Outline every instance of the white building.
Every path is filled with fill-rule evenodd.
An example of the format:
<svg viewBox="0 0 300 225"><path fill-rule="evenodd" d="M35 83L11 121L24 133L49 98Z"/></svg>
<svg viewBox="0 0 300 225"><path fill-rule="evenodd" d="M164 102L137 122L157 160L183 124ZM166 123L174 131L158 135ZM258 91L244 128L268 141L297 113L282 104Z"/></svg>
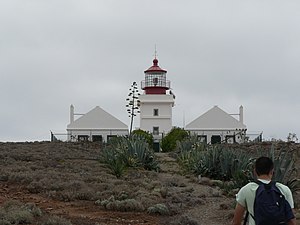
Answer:
<svg viewBox="0 0 300 225"><path fill-rule="evenodd" d="M128 129L127 125L110 114L98 106L93 109L87 113L78 118L79 119L74 120L74 115L79 115L74 113L74 107L72 104L70 107L70 123L67 127L67 131L68 141L98 141L102 142L103 141L107 142L111 137L118 136L123 136L128 135Z"/></svg>
<svg viewBox="0 0 300 225"><path fill-rule="evenodd" d="M239 113L234 115L239 115L239 120L238 120L232 116L234 114L229 114L224 111L217 106L215 106L193 121L186 125L186 130L191 132L191 134L196 134L200 140L206 143L213 143L211 144L224 142L231 143L242 143L245 141L247 129L243 122L243 108L244 107L240 106Z"/></svg>
<svg viewBox="0 0 300 225"><path fill-rule="evenodd" d="M139 96L140 116L140 129L152 133L154 138L155 143L159 143L159 140L172 129L172 109L175 97L171 91L170 81L166 79L167 71L158 66L158 61L155 56L152 66L144 72L146 78L141 83L141 88L144 92ZM243 107L240 105L239 113L234 115L239 115L239 120L224 111L217 106L214 107L185 126L185 130L190 131L191 134L195 134L204 142L213 144L222 142L233 143L241 143L245 141L247 129L243 122ZM71 104L70 111L70 123L67 128L68 141L88 140L91 141L107 141L110 137L117 136L124 136L129 134L127 125L102 109L98 106L74 121L74 114L74 108Z"/></svg>
<svg viewBox="0 0 300 225"><path fill-rule="evenodd" d="M140 106L140 129L151 133L154 135L154 139L161 139L162 135L168 133L172 128L172 108L174 105L174 97L169 90L170 88L170 81L166 79L166 75L167 71L162 69L158 65L158 60L155 58L153 61L153 65L143 73L145 73L145 79L141 83L141 87L144 92L143 94L139 96Z"/></svg>

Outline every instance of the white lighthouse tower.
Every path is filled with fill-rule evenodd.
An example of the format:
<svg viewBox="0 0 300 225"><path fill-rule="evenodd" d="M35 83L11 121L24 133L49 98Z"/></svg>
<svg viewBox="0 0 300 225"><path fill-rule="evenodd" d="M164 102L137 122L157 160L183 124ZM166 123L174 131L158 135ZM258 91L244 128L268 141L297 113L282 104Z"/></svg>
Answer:
<svg viewBox="0 0 300 225"><path fill-rule="evenodd" d="M161 139L163 134L165 134L172 129L172 108L174 105L174 95L170 93L170 81L166 79L166 75L167 71L162 69L158 65L158 61L155 56L153 61L153 65L148 69L144 71L145 75L145 79L141 83L141 87L144 92L139 98L140 102L140 129L152 133L155 139Z"/></svg>

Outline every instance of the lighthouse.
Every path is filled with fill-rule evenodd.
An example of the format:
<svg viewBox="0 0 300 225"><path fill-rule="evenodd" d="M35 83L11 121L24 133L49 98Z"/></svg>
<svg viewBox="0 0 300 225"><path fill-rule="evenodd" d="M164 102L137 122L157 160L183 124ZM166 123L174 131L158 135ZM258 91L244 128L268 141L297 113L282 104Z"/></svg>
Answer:
<svg viewBox="0 0 300 225"><path fill-rule="evenodd" d="M172 108L174 105L174 95L170 92L171 87L170 82L166 77L167 71L159 67L158 63L158 59L155 57L153 61L153 65L151 67L144 71L145 79L141 83L141 89L145 92L139 96L140 104L140 129L152 133L155 139L157 140L161 139L163 135L170 131L172 128Z"/></svg>

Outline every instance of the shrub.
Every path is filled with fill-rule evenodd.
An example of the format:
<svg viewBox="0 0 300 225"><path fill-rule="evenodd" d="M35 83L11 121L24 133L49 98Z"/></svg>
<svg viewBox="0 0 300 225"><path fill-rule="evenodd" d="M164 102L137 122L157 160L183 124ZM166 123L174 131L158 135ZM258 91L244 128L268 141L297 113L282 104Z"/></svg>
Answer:
<svg viewBox="0 0 300 225"><path fill-rule="evenodd" d="M121 159L120 154L120 153L117 149L110 146L106 147L105 147L101 153L100 160L100 162L105 164L111 171L113 175L114 175L118 178L122 176L125 170L125 165Z"/></svg>
<svg viewBox="0 0 300 225"><path fill-rule="evenodd" d="M0 221L0 225L11 225L11 223L7 220L3 218L1 218ZM1 213L0 215L1 217Z"/></svg>
<svg viewBox="0 0 300 225"><path fill-rule="evenodd" d="M179 218L174 221L169 224L171 225L199 225L199 223L194 219L187 215L181 215Z"/></svg>
<svg viewBox="0 0 300 225"><path fill-rule="evenodd" d="M169 152L175 150L177 142L177 141L181 141L185 139L189 135L187 131L186 132L183 128L175 127L164 137L163 136L161 147L163 152Z"/></svg>
<svg viewBox="0 0 300 225"><path fill-rule="evenodd" d="M220 146L210 146L204 153L201 157L196 166L196 173L215 179L228 180L232 179L234 183L238 186L246 184L252 176L252 163L253 161L249 154L241 152L241 151L224 148Z"/></svg>
<svg viewBox="0 0 300 225"><path fill-rule="evenodd" d="M153 151L149 149L149 146L143 137L138 135L134 135L128 138L122 137L115 139L108 145L104 148L100 156L100 162L104 163L112 172L116 177L121 177L127 167L142 168L149 170L158 170L159 168L158 162L156 159Z"/></svg>
<svg viewBox="0 0 300 225"><path fill-rule="evenodd" d="M270 149L268 153L267 151L267 156L271 158L273 160L274 164L274 174L272 179L287 185L291 190L293 192L300 190L300 180L294 178L297 174L297 169L295 166L295 161L294 152L287 148L282 148L277 151L276 152L275 146L276 145L272 144ZM261 151L260 153L260 157L262 155Z"/></svg>
<svg viewBox="0 0 300 225"><path fill-rule="evenodd" d="M150 132L139 129L138 130L134 130L131 134L131 135L138 136L142 136L148 144L151 149L153 149L153 143L154 141L153 136Z"/></svg>
<svg viewBox="0 0 300 225"><path fill-rule="evenodd" d="M197 136L193 135L194 136L190 136L179 142L177 142L176 150L179 152L179 156L177 157L177 161L181 167L185 172L190 172L195 170L195 166L203 153L203 151L205 151L207 147L207 145L198 141Z"/></svg>
<svg viewBox="0 0 300 225"><path fill-rule="evenodd" d="M34 217L37 217L42 216L42 212L40 208L38 207L33 203L28 203L26 204L25 204L24 208L28 210Z"/></svg>
<svg viewBox="0 0 300 225"><path fill-rule="evenodd" d="M269 157L273 160L274 164L274 172L273 179L276 181L281 182L285 184L291 179L293 172L295 172L295 163L293 159L293 153L288 150L290 149L286 149L280 148L276 155L276 150L274 144L272 144L272 145L269 152L268 153L268 157Z"/></svg>
<svg viewBox="0 0 300 225"><path fill-rule="evenodd" d="M221 145L216 145L212 146L206 145L190 145L192 149L189 151L185 148L179 148L180 152L178 158L179 163L183 169L189 172L195 173L197 175L206 176L214 179L227 180L233 180L235 186L239 187L247 183L252 176L252 165L253 161L249 154L242 152L243 151L229 149ZM180 143L178 146L180 147Z"/></svg>
<svg viewBox="0 0 300 225"><path fill-rule="evenodd" d="M108 199L104 200L100 202L100 205L104 207L105 209L117 211L123 211L127 212L131 211L135 211L139 212L144 211L144 207L141 203L134 199L131 199L123 198L120 196L122 198L117 199L116 200L114 196L112 196ZM96 204L99 204L98 200L97 202L96 200Z"/></svg>
<svg viewBox="0 0 300 225"><path fill-rule="evenodd" d="M34 215L35 216L40 216L42 211L33 204L29 204L23 205L21 202L12 200L14 201L9 201L4 203L2 207L0 209L0 223L1 225L20 224L29 224L33 222Z"/></svg>
<svg viewBox="0 0 300 225"><path fill-rule="evenodd" d="M50 217L46 220L46 221L41 224L43 225L72 225L72 223L68 220L58 216L52 216Z"/></svg>
<svg viewBox="0 0 300 225"><path fill-rule="evenodd" d="M33 221L33 216L29 211L22 209L18 209L20 210L15 209L15 210L7 212L6 219L11 222L9 223L16 224L23 224L32 223Z"/></svg>
<svg viewBox="0 0 300 225"><path fill-rule="evenodd" d="M170 214L168 207L164 204L157 204L153 206L152 206L147 209L147 211L149 214L153 214L168 215Z"/></svg>

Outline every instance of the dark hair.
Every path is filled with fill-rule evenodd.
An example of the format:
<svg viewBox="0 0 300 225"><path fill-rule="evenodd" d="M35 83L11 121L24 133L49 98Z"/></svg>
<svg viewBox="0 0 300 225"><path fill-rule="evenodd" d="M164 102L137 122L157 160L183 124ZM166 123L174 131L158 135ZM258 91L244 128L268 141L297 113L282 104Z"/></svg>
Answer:
<svg viewBox="0 0 300 225"><path fill-rule="evenodd" d="M268 175L273 168L274 168L274 164L272 160L268 157L261 157L257 159L255 163L255 170L258 176L263 175Z"/></svg>

